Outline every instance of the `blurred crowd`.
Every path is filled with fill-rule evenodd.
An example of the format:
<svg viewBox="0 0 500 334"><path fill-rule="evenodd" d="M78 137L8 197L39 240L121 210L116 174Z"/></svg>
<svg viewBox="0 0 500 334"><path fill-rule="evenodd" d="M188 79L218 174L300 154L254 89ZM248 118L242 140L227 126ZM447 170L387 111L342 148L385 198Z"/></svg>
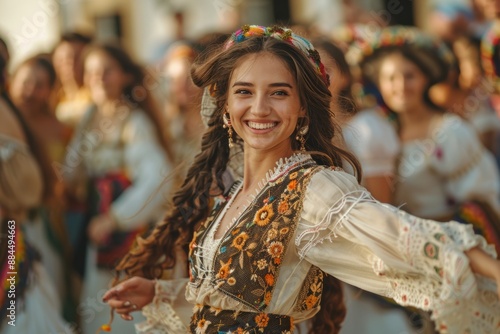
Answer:
<svg viewBox="0 0 500 334"><path fill-rule="evenodd" d="M6 41L0 40L0 212L2 236L7 234L7 220L16 221L16 289L18 305L15 327L9 326L7 287L1 292L2 316L1 333L34 333L45 327L51 333L93 333L109 320L109 310L100 298L115 276L113 268L141 234L148 233L152 225L162 217L175 190L183 185L185 172L201 147L204 125L200 111L204 93L191 82L190 66L211 50L222 47L228 35L222 32L214 32L195 40L180 39L171 43L160 63L140 65L117 43L93 43L92 36L67 31L49 54L34 55L8 73L9 52ZM500 183L498 173L500 158L500 87L496 78L500 67L500 35L494 21L500 16L500 1L470 0L459 5L437 4L429 18L432 36L414 27L373 25L360 8L352 9L346 24L330 32L318 31L304 25L292 28L309 37L319 51L330 77L331 113L342 125L343 145L356 154L363 168L363 184L379 201L394 204L417 216L442 221L453 219L471 224L500 250ZM391 302L345 286L348 311L342 333L434 333L428 315L422 312L397 306ZM12 270L8 265L6 244L1 242L0 249L2 283ZM134 333L134 327L119 318L113 325L116 333ZM144 319L136 316L135 323Z"/></svg>

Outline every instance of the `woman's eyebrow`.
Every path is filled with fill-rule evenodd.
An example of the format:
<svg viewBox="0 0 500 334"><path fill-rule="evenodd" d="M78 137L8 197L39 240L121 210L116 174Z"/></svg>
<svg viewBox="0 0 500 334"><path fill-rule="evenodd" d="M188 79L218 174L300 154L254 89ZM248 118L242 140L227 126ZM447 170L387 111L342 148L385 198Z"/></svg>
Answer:
<svg viewBox="0 0 500 334"><path fill-rule="evenodd" d="M269 84L269 87L285 87L292 88L294 87L290 84L286 82L275 82L277 83L273 83ZM254 86L252 83L239 81L233 84L232 87L239 86L244 86L249 87Z"/></svg>

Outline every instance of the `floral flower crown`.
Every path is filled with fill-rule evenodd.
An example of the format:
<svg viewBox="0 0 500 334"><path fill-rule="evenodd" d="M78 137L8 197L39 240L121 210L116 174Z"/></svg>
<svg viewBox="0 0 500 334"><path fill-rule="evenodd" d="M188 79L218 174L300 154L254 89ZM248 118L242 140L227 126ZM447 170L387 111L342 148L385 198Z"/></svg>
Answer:
<svg viewBox="0 0 500 334"><path fill-rule="evenodd" d="M244 25L242 28L233 33L225 44L225 48L226 50L235 44L246 40L249 38L257 36L271 37L288 43L303 52L315 67L317 72L328 87L330 82L329 77L321 60L318 52L308 40L294 33L289 28L277 26L268 27L256 25Z"/></svg>
<svg viewBox="0 0 500 334"><path fill-rule="evenodd" d="M358 75L358 82L353 88L353 94L359 101L361 108L370 108L377 106L386 112L389 118L393 120L397 118L395 113L389 111L383 100L376 84L376 79L377 71L370 65L372 61L378 59L379 52L402 47L409 47L414 55L426 68L426 73L433 85L445 79L449 71L455 62L455 57L451 50L440 40L423 32L418 28L403 26L390 26L373 32L369 30L365 30L363 35L355 36L346 54L346 59Z"/></svg>
<svg viewBox="0 0 500 334"><path fill-rule="evenodd" d="M481 58L484 71L486 77L493 81L493 82L497 88L497 91L500 91L500 22L495 22L484 36L481 42Z"/></svg>
<svg viewBox="0 0 500 334"><path fill-rule="evenodd" d="M391 26L382 29L373 35L370 40L359 43L355 42L346 54L346 58L351 65L357 65L367 59L378 50L388 47L407 46L411 46L424 52L428 55L428 65L433 68L442 64L437 64L438 61L450 67L455 61L455 57L451 50L440 40L423 32L418 28L403 26ZM430 64L433 59L435 64Z"/></svg>

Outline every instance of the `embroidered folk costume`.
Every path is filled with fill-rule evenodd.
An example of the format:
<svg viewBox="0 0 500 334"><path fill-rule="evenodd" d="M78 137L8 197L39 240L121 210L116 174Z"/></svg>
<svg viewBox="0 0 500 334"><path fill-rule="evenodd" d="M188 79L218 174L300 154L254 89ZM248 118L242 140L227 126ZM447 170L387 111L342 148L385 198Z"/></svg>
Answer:
<svg viewBox="0 0 500 334"><path fill-rule="evenodd" d="M318 311L325 273L357 287L393 299L402 305L412 306L431 311L440 333L496 332L500 325L500 304L494 281L476 276L472 271L465 251L478 247L492 256L497 256L494 247L487 244L484 238L475 234L470 226L455 222L439 223L414 217L390 205L377 202L352 176L339 168L319 166L307 152L299 152L277 162L274 170L269 171L255 194L220 238L215 237L221 221L242 187L241 180L235 183L227 195L216 197L212 213L195 231L189 247L189 279L157 280L155 298L143 311L149 320L138 327L140 333L183 333L188 329L192 333L291 333L295 325L313 317ZM228 46L251 36L265 36L279 39L296 46L307 55L326 84L328 79L311 46L285 28L246 26L231 36ZM182 328L183 313L174 314L182 293L181 282L186 284L185 299L194 305L190 325ZM184 267L186 262L177 261L177 266Z"/></svg>

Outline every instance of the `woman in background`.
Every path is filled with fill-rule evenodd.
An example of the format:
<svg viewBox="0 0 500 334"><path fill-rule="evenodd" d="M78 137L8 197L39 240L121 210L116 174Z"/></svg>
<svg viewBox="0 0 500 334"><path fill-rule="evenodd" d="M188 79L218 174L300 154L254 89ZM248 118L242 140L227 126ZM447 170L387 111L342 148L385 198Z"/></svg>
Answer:
<svg viewBox="0 0 500 334"><path fill-rule="evenodd" d="M84 60L84 74L85 84L91 95L94 106L82 118L69 149L65 169L67 179L86 204L86 230L81 232L81 238L75 260L84 279L84 285L79 312L82 317L83 334L93 334L110 314L105 311L100 298L113 278L112 269L131 246L137 236L145 232L151 224L161 217L168 189L164 179L171 171L170 143L165 142L161 128L162 121L149 91L144 87L144 72L121 48L111 45L97 45L89 48ZM132 326L117 322L117 331L121 333L134 333Z"/></svg>
<svg viewBox="0 0 500 334"><path fill-rule="evenodd" d="M73 329L61 318L61 304L53 281L42 264L38 253L26 239L24 231L26 224L30 224L30 210L35 209L50 196L50 186L44 181L51 179L51 170L43 149L21 114L17 109L5 90L5 79L3 75L6 63L3 57L0 57L0 103L0 172L0 218L1 222L0 263L0 279L4 282L0 297L1 315L0 329L2 333L73 333ZM11 272L15 272L15 281L7 281L12 276ZM8 255L15 255L14 266ZM15 304L14 313L10 310L13 300ZM10 292L14 284L15 298Z"/></svg>

